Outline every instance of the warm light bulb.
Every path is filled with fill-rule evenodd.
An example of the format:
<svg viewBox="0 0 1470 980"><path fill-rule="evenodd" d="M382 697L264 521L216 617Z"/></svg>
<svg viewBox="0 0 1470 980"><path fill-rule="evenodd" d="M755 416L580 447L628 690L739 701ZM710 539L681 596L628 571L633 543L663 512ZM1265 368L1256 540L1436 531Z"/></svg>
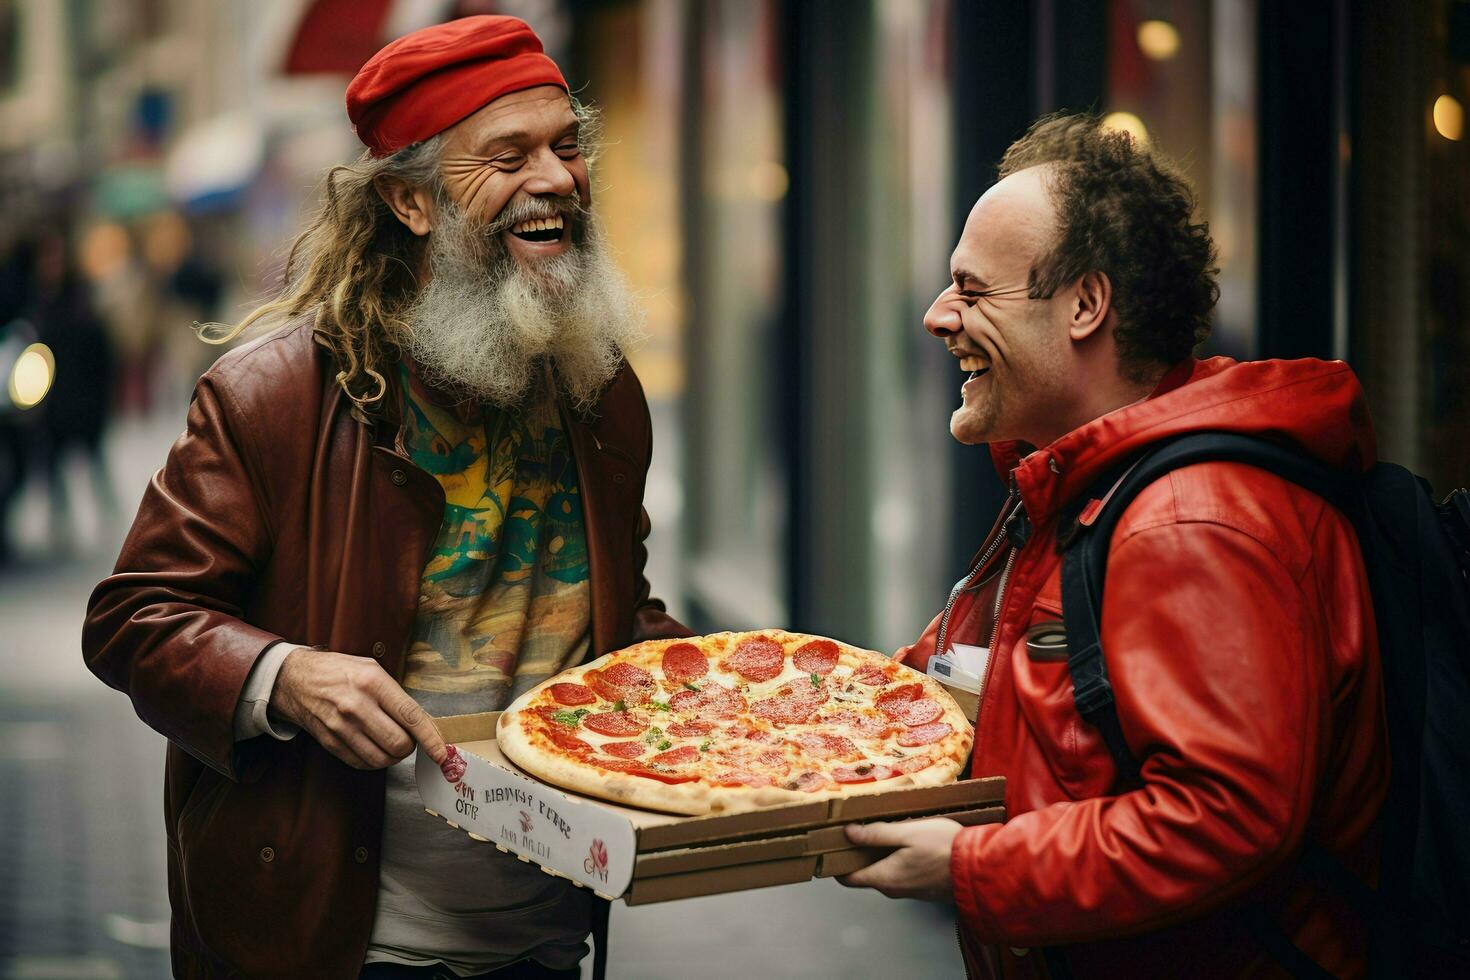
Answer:
<svg viewBox="0 0 1470 980"><path fill-rule="evenodd" d="M23 409L34 407L45 397L51 385L54 372L54 360L50 349L43 344L35 343L25 348L13 367L9 381L9 395L16 407Z"/></svg>
<svg viewBox="0 0 1470 980"><path fill-rule="evenodd" d="M1169 22L1161 20L1148 20L1139 24L1136 35L1137 43L1144 55L1152 60L1161 61L1172 59L1178 52L1181 42L1178 30Z"/></svg>
<svg viewBox="0 0 1470 980"><path fill-rule="evenodd" d="M1433 122L1438 133L1447 140L1458 141L1463 138L1464 118L1464 111L1460 102L1450 95L1442 94L1436 100L1433 107Z"/></svg>
<svg viewBox="0 0 1470 980"><path fill-rule="evenodd" d="M1149 141L1149 135L1146 127L1141 119L1133 113L1122 111L1109 113L1103 117L1101 124L1105 129L1121 131L1129 134L1141 145L1147 145Z"/></svg>
<svg viewBox="0 0 1470 980"><path fill-rule="evenodd" d="M774 202L782 199L787 193L789 186L789 174L783 165L773 161L767 161L754 166L749 173L749 188L752 195L758 200Z"/></svg>

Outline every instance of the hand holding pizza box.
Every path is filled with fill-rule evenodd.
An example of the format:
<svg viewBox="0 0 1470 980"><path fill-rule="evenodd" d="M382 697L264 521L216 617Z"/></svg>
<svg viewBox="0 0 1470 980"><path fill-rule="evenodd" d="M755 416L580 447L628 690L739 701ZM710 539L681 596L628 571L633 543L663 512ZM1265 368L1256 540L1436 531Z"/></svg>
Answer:
<svg viewBox="0 0 1470 980"><path fill-rule="evenodd" d="M847 873L879 856L848 844L841 830L848 821L940 813L971 823L1001 820L999 779L956 781L968 757L972 730L960 710L935 681L882 655L820 637L770 631L640 643L554 677L518 698L491 729L487 715L440 720L446 738L462 743L442 770L420 759L419 779L426 806L477 836L603 893L635 904Z"/></svg>

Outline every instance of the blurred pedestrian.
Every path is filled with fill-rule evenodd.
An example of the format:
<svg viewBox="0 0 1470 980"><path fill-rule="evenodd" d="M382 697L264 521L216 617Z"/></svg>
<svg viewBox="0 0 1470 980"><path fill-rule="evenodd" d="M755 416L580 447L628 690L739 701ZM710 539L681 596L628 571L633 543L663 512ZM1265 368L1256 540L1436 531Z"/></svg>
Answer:
<svg viewBox="0 0 1470 980"><path fill-rule="evenodd" d="M975 204L951 258L951 281L923 320L968 375L949 428L962 444L987 444L1012 493L978 563L919 641L898 655L921 670L935 654L966 646L984 661L972 773L1007 777L1007 824L964 828L943 818L849 828L854 842L898 850L844 880L889 894L955 901L967 965L974 975L1034 976L1225 977L1272 974L1360 976L1366 966L1367 924L1300 856L1309 847L1365 882L1376 872L1377 817L1388 785L1387 738L1374 616L1357 538L1346 516L1313 493L1250 464L1211 461L1175 471L1148 486L1125 511L1111 538L1101 629L1118 726L1098 728L1078 714L1066 653L1044 637L1084 626L1063 616L1061 542L1076 520L1089 520L1140 450L1162 439L1212 429L1265 436L1349 475L1374 463L1374 438L1357 378L1341 362L1195 360L1216 298L1214 248L1187 183L1148 149L1085 115L1043 119L1005 154L1000 180ZM1140 764L1134 780L1119 762L1123 752Z"/></svg>
<svg viewBox="0 0 1470 980"><path fill-rule="evenodd" d="M449 756L430 716L494 710L561 669L643 639L687 634L651 595L643 573L648 522L641 501L651 445L648 406L624 354L639 336L637 307L609 256L589 195L590 114L571 99L561 74L524 22L477 15L395 40L367 63L348 88L348 112L369 152L327 175L324 206L294 246L284 293L246 320L287 324L223 358L198 384L185 431L147 493L115 571L93 594L82 641L88 666L131 698L140 716L170 739L166 800L175 973L193 977L576 977L598 907L589 893L470 838L422 811L410 756L415 744L440 764Z"/></svg>
<svg viewBox="0 0 1470 980"><path fill-rule="evenodd" d="M97 514L104 529L117 521L117 504L104 453L104 438L112 409L116 361L108 332L91 299L90 288L82 277L65 235L50 230L39 237L35 260L32 318L40 341L50 348L56 364L50 393L40 407L42 438L40 448L45 466L50 502L50 534L54 550L65 551L74 543L74 527L62 465L73 452L86 464Z"/></svg>

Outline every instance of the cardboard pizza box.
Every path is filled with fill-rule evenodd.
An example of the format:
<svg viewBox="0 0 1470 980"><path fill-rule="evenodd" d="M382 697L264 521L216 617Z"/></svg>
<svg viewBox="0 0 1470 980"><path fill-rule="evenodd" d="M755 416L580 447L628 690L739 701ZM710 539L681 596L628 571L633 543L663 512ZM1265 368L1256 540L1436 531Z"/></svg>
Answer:
<svg viewBox="0 0 1470 980"><path fill-rule="evenodd" d="M1003 822L1004 779L999 777L964 780L947 785L782 805L744 813L696 817L665 814L626 807L550 786L518 770L501 752L494 737L499 711L435 719L443 738L457 746L467 762L463 778L451 784L432 760L420 752L415 760L417 785L426 809L469 835L606 897L635 905L785 884L845 874L879 860L886 850L852 846L842 828L853 821L901 819L943 815L967 825Z"/></svg>

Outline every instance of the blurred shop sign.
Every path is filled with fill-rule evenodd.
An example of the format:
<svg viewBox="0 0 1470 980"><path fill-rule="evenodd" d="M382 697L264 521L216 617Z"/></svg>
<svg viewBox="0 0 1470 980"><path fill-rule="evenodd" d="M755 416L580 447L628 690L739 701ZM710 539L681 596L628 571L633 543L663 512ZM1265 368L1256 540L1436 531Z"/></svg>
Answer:
<svg viewBox="0 0 1470 980"><path fill-rule="evenodd" d="M194 212L214 210L232 204L260 171L266 155L265 133L260 123L247 113L231 113L218 116L192 127L184 132L168 155L165 167L166 192L173 201Z"/></svg>

